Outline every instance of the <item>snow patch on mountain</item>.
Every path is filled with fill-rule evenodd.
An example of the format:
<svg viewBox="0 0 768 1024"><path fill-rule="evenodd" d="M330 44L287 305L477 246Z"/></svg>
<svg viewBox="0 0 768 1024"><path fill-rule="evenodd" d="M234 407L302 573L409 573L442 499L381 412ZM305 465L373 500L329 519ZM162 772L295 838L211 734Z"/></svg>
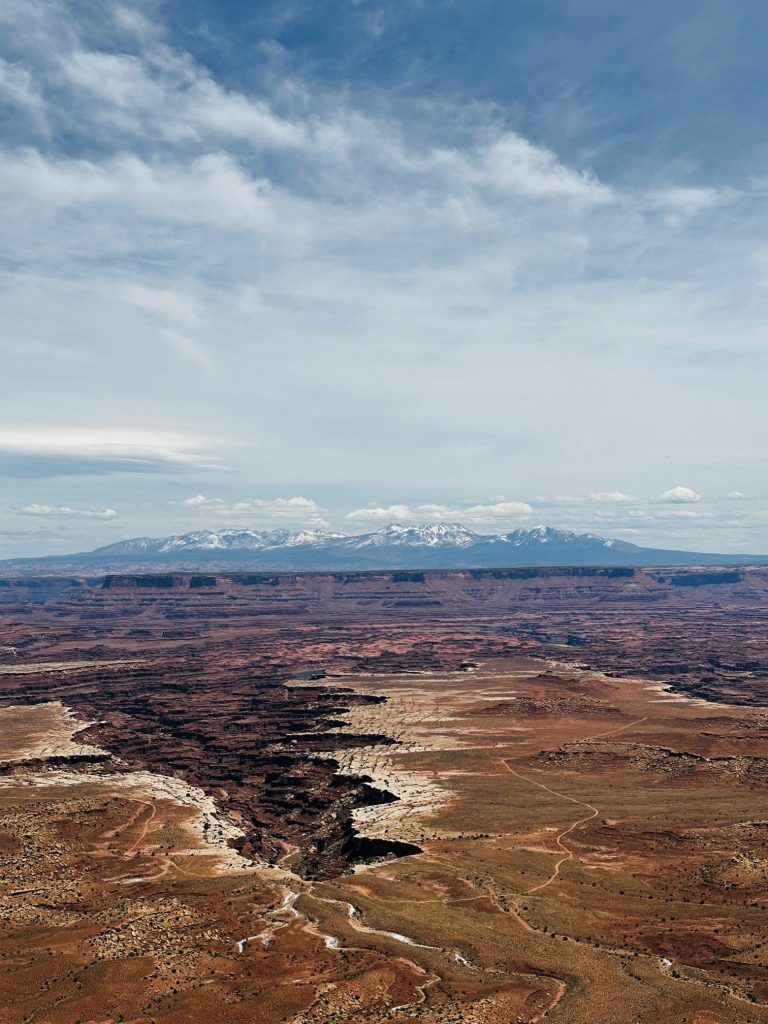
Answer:
<svg viewBox="0 0 768 1024"><path fill-rule="evenodd" d="M349 538L346 546L358 549L369 547L455 547L464 548L485 539L458 523L442 523L410 526L391 524L374 533Z"/></svg>
<svg viewBox="0 0 768 1024"><path fill-rule="evenodd" d="M217 531L202 530L161 538L135 538L97 549L94 553L119 556L176 554L187 552L279 551L283 549L348 550L362 551L369 549L387 550L408 548L429 550L464 551L481 546L503 545L534 552L545 547L588 552L604 549L631 547L593 534L578 534L541 525L528 530L518 529L506 534L492 535L478 534L459 523L442 522L433 524L404 525L390 524L375 532L357 535L319 530L297 530L278 529L270 531L228 528Z"/></svg>
<svg viewBox="0 0 768 1024"><path fill-rule="evenodd" d="M517 547L553 544L568 546L612 547L615 542L591 533L580 534L570 531L557 529L543 525L539 525L530 529L517 529L499 538Z"/></svg>
<svg viewBox="0 0 768 1024"><path fill-rule="evenodd" d="M96 550L100 553L116 555L145 554L167 554L188 551L262 551L304 546L322 546L347 536L343 534L317 530L290 531L285 529L270 531L231 528L218 531L197 531L161 538L139 538L123 541Z"/></svg>

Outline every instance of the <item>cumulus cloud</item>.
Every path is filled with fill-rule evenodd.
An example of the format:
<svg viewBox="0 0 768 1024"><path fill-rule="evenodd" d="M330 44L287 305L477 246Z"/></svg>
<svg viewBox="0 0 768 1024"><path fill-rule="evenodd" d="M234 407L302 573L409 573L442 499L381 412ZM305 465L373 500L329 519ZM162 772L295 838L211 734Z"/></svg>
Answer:
<svg viewBox="0 0 768 1024"><path fill-rule="evenodd" d="M450 519L470 523L493 522L507 519L532 515L534 510L528 503L519 501L502 501L489 504L478 504L470 506L453 506L442 504L420 504L412 507L405 504L393 504L389 506L370 506L353 510L346 514L347 519L357 521L384 521L389 522L443 520Z"/></svg>
<svg viewBox="0 0 768 1024"><path fill-rule="evenodd" d="M84 519L111 520L117 518L117 512L111 508L97 509L79 509L66 506L53 506L37 504L30 504L21 510L21 514L54 519Z"/></svg>
<svg viewBox="0 0 768 1024"><path fill-rule="evenodd" d="M672 503L687 503L698 502L702 500L701 495L691 488L684 486L676 486L660 494L657 500L661 502Z"/></svg>
<svg viewBox="0 0 768 1024"><path fill-rule="evenodd" d="M276 519L294 522L299 521L315 525L325 525L324 509L313 500L299 496L287 498L264 499L256 498L233 502L229 502L219 497L209 498L201 494L182 500L182 506L203 513L214 513L218 516L231 518Z"/></svg>
<svg viewBox="0 0 768 1024"><path fill-rule="evenodd" d="M475 520L484 520L503 519L509 517L528 516L533 514L533 509L528 503L520 501L504 501L486 505L480 504L471 506L462 510L456 510L456 514Z"/></svg>
<svg viewBox="0 0 768 1024"><path fill-rule="evenodd" d="M611 503L625 503L630 502L634 499L622 492L616 491L609 491L607 492L594 492L589 495L589 500L594 502Z"/></svg>
<svg viewBox="0 0 768 1024"><path fill-rule="evenodd" d="M386 507L378 506L371 506L350 511L346 515L345 519L360 521L378 520L387 521L400 521L417 519L419 514L408 506L403 504L394 504ZM430 514L425 511L424 516Z"/></svg>

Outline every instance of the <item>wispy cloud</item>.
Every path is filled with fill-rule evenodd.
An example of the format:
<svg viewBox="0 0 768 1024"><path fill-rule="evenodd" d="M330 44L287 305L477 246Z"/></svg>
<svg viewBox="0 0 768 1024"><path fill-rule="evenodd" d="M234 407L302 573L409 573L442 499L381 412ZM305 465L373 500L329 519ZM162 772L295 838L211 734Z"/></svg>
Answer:
<svg viewBox="0 0 768 1024"><path fill-rule="evenodd" d="M0 105L9 104L17 106L37 118L41 119L44 111L44 102L40 87L29 68L21 64L8 61L0 58Z"/></svg>
<svg viewBox="0 0 768 1024"><path fill-rule="evenodd" d="M164 46L155 46L140 55L75 50L62 59L58 68L66 81L77 90L90 96L97 115L110 129L145 137L149 132L173 142L235 139L254 147L293 148L308 144L306 127L278 116L266 100L223 88L209 73L188 55Z"/></svg>
<svg viewBox="0 0 768 1024"><path fill-rule="evenodd" d="M111 508L99 509L78 509L63 505L55 506L36 504L31 504L21 510L22 515L41 517L52 519L81 519L112 520L118 517L118 513Z"/></svg>
<svg viewBox="0 0 768 1024"><path fill-rule="evenodd" d="M216 229L244 230L265 224L270 212L267 182L252 179L228 154L206 154L187 162L164 161L148 162L134 155L122 155L98 162L88 160L50 159L32 148L20 152L0 153L0 188L17 202L34 205L38 216L44 210L53 215L59 210L110 209L125 216L170 224L203 225Z"/></svg>
<svg viewBox="0 0 768 1024"><path fill-rule="evenodd" d="M93 47L71 18L53 46L51 37L66 20L66 4L51 4L48 24L40 17L37 37L26 34L40 72L55 93L64 93L69 131L79 130L122 149L129 143L167 148L197 146L213 156L229 145L252 152L286 154L296 163L281 168L302 191L320 171L323 192L345 202L357 194L363 181L389 193L403 192L426 185L464 203L475 192L498 199L506 197L574 202L585 206L612 201L612 190L587 169L569 168L554 151L504 127L492 111L476 124L466 119L467 139L460 145L427 141L424 132L409 132L399 121L354 107L343 93L311 89L298 79L284 81L278 95L271 97L224 87L205 66L183 50L160 40L163 30L137 11L134 17L118 6L113 23L127 32L122 49ZM7 16L18 31L22 15ZM61 114L55 102L49 110L54 119Z"/></svg>
<svg viewBox="0 0 768 1024"><path fill-rule="evenodd" d="M669 186L651 193L648 198L649 208L662 211L671 225L680 226L699 214L736 201L741 197L742 193L734 188L694 187Z"/></svg>
<svg viewBox="0 0 768 1024"><path fill-rule="evenodd" d="M81 475L99 475L115 473L165 473L213 468L218 464L207 455L184 448L183 439L142 432L86 429L80 430L52 430L0 430L0 476L35 477Z"/></svg>

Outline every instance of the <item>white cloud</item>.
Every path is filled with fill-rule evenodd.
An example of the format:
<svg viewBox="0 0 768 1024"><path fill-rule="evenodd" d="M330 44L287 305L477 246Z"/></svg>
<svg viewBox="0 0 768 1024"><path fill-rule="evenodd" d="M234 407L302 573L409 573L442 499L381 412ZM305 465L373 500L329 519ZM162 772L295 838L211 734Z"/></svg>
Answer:
<svg viewBox="0 0 768 1024"><path fill-rule="evenodd" d="M162 34L162 26L151 20L136 8L121 4L116 4L112 11L112 16L115 23L119 28L138 37L143 40L151 39Z"/></svg>
<svg viewBox="0 0 768 1024"><path fill-rule="evenodd" d="M625 503L630 502L634 499L622 492L616 491L610 491L608 492L594 492L589 495L589 500L594 502L611 503Z"/></svg>
<svg viewBox="0 0 768 1024"><path fill-rule="evenodd" d="M21 510L21 514L56 519L67 519L71 518L84 519L111 520L117 518L117 512L111 508L99 509L79 509L66 506L53 506L37 504L30 504Z"/></svg>
<svg viewBox="0 0 768 1024"><path fill-rule="evenodd" d="M470 506L453 506L442 504L420 504L412 507L405 504L394 504L384 507L375 505L350 511L346 515L347 519L357 521L401 521L458 520L465 523L493 522L532 515L534 511L528 503L517 501L503 501L490 504L481 504Z"/></svg>
<svg viewBox="0 0 768 1024"><path fill-rule="evenodd" d="M19 64L10 62L0 57L0 100L19 107L36 116L42 114L44 105L39 85L29 69Z"/></svg>
<svg viewBox="0 0 768 1024"><path fill-rule="evenodd" d="M277 115L266 100L223 89L209 73L187 55L163 46L157 46L145 52L142 56L77 50L63 57L59 71L70 84L91 95L101 117L114 128L144 136L149 132L171 141L199 141L213 137L243 140L254 146L282 149L300 146L306 142L306 129Z"/></svg>
<svg viewBox="0 0 768 1024"><path fill-rule="evenodd" d="M673 225L683 224L703 211L712 209L737 200L742 194L733 188L695 187L681 187L671 186L652 192L647 199L650 207L665 212L669 223Z"/></svg>
<svg viewBox="0 0 768 1024"><path fill-rule="evenodd" d="M710 512L703 512L685 509L659 511L654 514L654 518L665 519L711 519L715 518L714 513Z"/></svg>
<svg viewBox="0 0 768 1024"><path fill-rule="evenodd" d="M299 496L287 498L265 499L256 498L231 503L219 497L210 498L199 494L182 501L182 507L193 509L201 513L214 513L218 516L231 518L276 519L294 522L299 521L315 525L325 525L324 510L314 500Z"/></svg>
<svg viewBox="0 0 768 1024"><path fill-rule="evenodd" d="M385 521L399 521L417 519L419 514L405 504L394 504L386 507L374 506L352 510L346 514L345 519L360 521L378 520Z"/></svg>
<svg viewBox="0 0 768 1024"><path fill-rule="evenodd" d="M0 189L17 204L23 203L34 209L35 216L60 210L93 208L97 210L108 208L130 217L172 224L203 225L213 228L243 230L266 225L271 215L268 183L250 178L232 156L220 153L208 153L184 163L164 161L149 163L134 155L120 155L101 162L47 158L33 148L0 155Z"/></svg>
<svg viewBox="0 0 768 1024"><path fill-rule="evenodd" d="M560 198L589 203L603 203L612 201L612 191L590 174L573 170L562 164L551 150L536 146L518 134L506 132L479 151L477 166L486 183L504 192L531 198Z"/></svg>
<svg viewBox="0 0 768 1024"><path fill-rule="evenodd" d="M31 476L86 475L122 472L165 472L217 468L217 463L209 456L188 449L189 441L177 436L155 434L147 431L120 431L106 428L60 429L54 427L49 429L26 430L0 429L0 476Z"/></svg>
<svg viewBox="0 0 768 1024"><path fill-rule="evenodd" d="M521 516L528 516L533 514L533 509L528 503L519 501L504 501L486 505L475 505L462 510L455 510L455 514L463 516L476 521L502 519Z"/></svg>
<svg viewBox="0 0 768 1024"><path fill-rule="evenodd" d="M226 502L220 498L208 498L201 494L199 494L190 498L186 499L181 504L185 506L198 509L202 511L208 511L226 507Z"/></svg>
<svg viewBox="0 0 768 1024"><path fill-rule="evenodd" d="M701 495L691 488L684 486L676 486L660 494L657 500L661 502L674 503L685 503L698 502L702 500Z"/></svg>
<svg viewBox="0 0 768 1024"><path fill-rule="evenodd" d="M172 144L198 143L213 146L240 143L254 150L284 152L305 163L313 178L322 173L322 186L346 200L352 178L375 177L378 194L403 186L402 177L429 182L433 193L449 189L451 210L471 206L471 190L503 197L559 200L588 205L611 202L612 191L587 171L574 170L561 162L555 153L495 124L491 118L474 126L474 137L461 148L424 144L422 132L408 138L400 125L351 107L347 98L321 95L296 81L283 81L282 101L291 100L295 110L281 115L269 99L224 88L188 54L165 45L146 45L139 54L109 53L85 49L81 44L62 56L53 74L77 94L76 110L84 105L83 115L111 134L161 139Z"/></svg>

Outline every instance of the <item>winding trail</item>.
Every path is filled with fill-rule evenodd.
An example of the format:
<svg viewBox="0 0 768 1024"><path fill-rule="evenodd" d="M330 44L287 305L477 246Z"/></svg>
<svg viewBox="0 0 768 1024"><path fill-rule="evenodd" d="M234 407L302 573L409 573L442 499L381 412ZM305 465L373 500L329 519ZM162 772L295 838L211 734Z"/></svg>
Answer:
<svg viewBox="0 0 768 1024"><path fill-rule="evenodd" d="M521 780L537 787L556 797L587 809L590 813L576 820L557 835L555 842L564 854L556 862L550 875L545 881L525 891L522 895L528 895L542 890L554 882L558 878L562 864L574 858L574 853L563 841L567 836L582 825L595 818L600 813L600 809L589 803L553 789L545 784L520 773L509 764L509 759L502 758L501 762L509 773ZM623 725L595 734L578 741L583 743L614 735L641 723L647 720L647 715Z"/></svg>
<svg viewBox="0 0 768 1024"><path fill-rule="evenodd" d="M113 829L100 833L100 839L92 845L90 852L93 856L103 856L110 845L110 841L114 839L130 828L136 823L143 812L144 808L153 806L149 801L133 798L131 802L139 805L137 810L122 824ZM134 852L136 844L124 853L126 854ZM140 836L139 843L144 837L146 831Z"/></svg>
<svg viewBox="0 0 768 1024"><path fill-rule="evenodd" d="M553 998L545 1008L537 1014L529 1019L528 1024L536 1024L549 1014L560 1002L567 992L567 985L561 979L554 979L557 990Z"/></svg>
<svg viewBox="0 0 768 1024"><path fill-rule="evenodd" d="M143 805L151 808L151 812L143 825L141 833L132 846L125 851L125 857L130 856L136 852L148 833L150 825L156 816L157 810L157 805L153 802L140 801Z"/></svg>
<svg viewBox="0 0 768 1024"><path fill-rule="evenodd" d="M516 777L537 787L557 797L591 810L589 814L578 819L558 834L555 840L556 845L563 851L563 856L557 860L551 874L544 882L524 891L524 895L532 894L545 888L557 879L562 864L574 857L573 851L563 843L563 839L581 825L593 819L600 813L599 809L590 804L559 792L542 783L523 775L509 765L506 760L502 758L502 762L510 773Z"/></svg>

